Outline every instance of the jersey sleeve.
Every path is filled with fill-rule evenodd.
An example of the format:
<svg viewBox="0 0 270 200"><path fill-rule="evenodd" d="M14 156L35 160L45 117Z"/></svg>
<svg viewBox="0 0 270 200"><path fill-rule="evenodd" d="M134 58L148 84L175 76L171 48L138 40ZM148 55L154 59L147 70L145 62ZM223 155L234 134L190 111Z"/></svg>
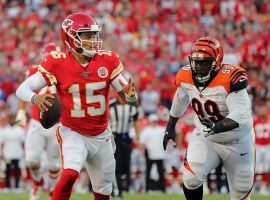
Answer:
<svg viewBox="0 0 270 200"><path fill-rule="evenodd" d="M111 59L112 71L110 77L110 81L111 81L115 78L122 72L124 68L122 63L119 57L116 53L112 52L112 61Z"/></svg>
<svg viewBox="0 0 270 200"><path fill-rule="evenodd" d="M177 88L177 90L174 97L171 108L170 113L171 116L176 117L178 118L182 116L186 110L189 104L190 103L189 98L187 94L184 89L184 88L179 87L181 88Z"/></svg>
<svg viewBox="0 0 270 200"><path fill-rule="evenodd" d="M175 78L175 85L176 87L180 87L181 83L181 71L179 70L176 75Z"/></svg>
<svg viewBox="0 0 270 200"><path fill-rule="evenodd" d="M188 64L187 66L182 67L177 73L175 77L175 85L176 87L180 87L181 85L181 83L186 83L194 85L192 84L194 84L192 79L192 75L191 68Z"/></svg>
<svg viewBox="0 0 270 200"><path fill-rule="evenodd" d="M251 108L251 103L246 90L242 90L236 93L230 93L226 98L226 104L228 108L229 112L229 113L226 118L229 118L235 121L240 124L240 125L245 123L247 119L248 121L249 119L249 115Z"/></svg>
<svg viewBox="0 0 270 200"><path fill-rule="evenodd" d="M55 76L55 72L54 71L56 63L54 58L53 58L51 54L49 54L41 63L38 68L38 69L41 73L43 77L44 77L46 81L48 86L55 85L57 84L57 80Z"/></svg>
<svg viewBox="0 0 270 200"><path fill-rule="evenodd" d="M230 92L236 92L246 88L248 85L248 80L246 72L244 69L239 67L239 68L234 71L230 77Z"/></svg>

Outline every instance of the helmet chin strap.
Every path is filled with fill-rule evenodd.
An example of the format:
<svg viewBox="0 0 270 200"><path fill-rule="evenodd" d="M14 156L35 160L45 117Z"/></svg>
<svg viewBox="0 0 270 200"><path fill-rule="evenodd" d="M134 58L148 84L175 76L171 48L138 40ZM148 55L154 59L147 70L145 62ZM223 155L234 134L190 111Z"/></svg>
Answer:
<svg viewBox="0 0 270 200"><path fill-rule="evenodd" d="M90 58L91 57L92 57L98 52L90 50L85 50L85 49L81 47L82 51L81 53L78 52L71 47L70 48L72 51L73 52L76 54L85 56Z"/></svg>
<svg viewBox="0 0 270 200"><path fill-rule="evenodd" d="M210 71L209 74L207 76L201 77L196 77L197 81L201 83L203 83L207 82L210 78Z"/></svg>

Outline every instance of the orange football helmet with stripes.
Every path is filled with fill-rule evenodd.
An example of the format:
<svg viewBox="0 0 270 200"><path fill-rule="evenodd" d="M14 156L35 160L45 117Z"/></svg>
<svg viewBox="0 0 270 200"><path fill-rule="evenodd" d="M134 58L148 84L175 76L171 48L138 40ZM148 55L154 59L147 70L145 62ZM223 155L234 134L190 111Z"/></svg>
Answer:
<svg viewBox="0 0 270 200"><path fill-rule="evenodd" d="M197 40L192 46L191 51L189 58L190 66L191 66L193 79L194 79L202 86L210 80L211 76L217 72L218 71L223 59L223 51L222 47L219 42L215 39L210 37L202 37Z"/></svg>

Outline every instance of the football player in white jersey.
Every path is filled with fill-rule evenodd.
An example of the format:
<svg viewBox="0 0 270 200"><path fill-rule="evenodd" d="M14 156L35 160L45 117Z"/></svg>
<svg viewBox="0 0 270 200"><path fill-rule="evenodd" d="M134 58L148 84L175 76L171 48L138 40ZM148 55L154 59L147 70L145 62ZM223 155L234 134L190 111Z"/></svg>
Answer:
<svg viewBox="0 0 270 200"><path fill-rule="evenodd" d="M48 190L50 198L52 197L53 191L58 178L60 174L60 154L59 147L56 136L56 129L58 125L54 125L52 128L48 129L43 128L39 120L39 111L38 106L34 105L32 107L31 118L29 123L29 127L27 132L25 144L25 150L26 162L27 166L30 170L31 176L33 182L33 186L30 192L29 200L36 200L40 199L41 194L44 183L46 179L43 173L44 170L43 167L46 166L46 175L48 175ZM47 43L42 49L40 56L43 60L48 54L56 52L60 52L61 49L54 43ZM27 120L25 108L27 103L21 100L20 105L20 109L17 114L16 120L18 121L20 125L25 126ZM56 92L55 85L50 87L45 87L38 91L37 94L51 94ZM29 67L26 73L26 78L34 74L38 71L38 65L33 66ZM48 161L47 167L42 160L42 155L45 150Z"/></svg>
<svg viewBox="0 0 270 200"><path fill-rule="evenodd" d="M178 88L175 95L170 112L170 118L166 130L163 143L164 149L175 141L175 125L178 120L184 113L190 103L196 114L195 119L195 129L192 134L188 147L184 165L183 179L184 181L184 193L187 200L201 200L203 197L203 182L208 173L222 162L226 170L230 191L231 200L249 200L253 184L254 170L255 165L254 160L255 155L253 122L251 114L251 104L246 89L248 82L245 70L238 66L230 64L223 64L223 50L220 44L216 39L208 37L204 37L197 40L192 46L189 58L190 64L180 69L177 74L175 83Z"/></svg>

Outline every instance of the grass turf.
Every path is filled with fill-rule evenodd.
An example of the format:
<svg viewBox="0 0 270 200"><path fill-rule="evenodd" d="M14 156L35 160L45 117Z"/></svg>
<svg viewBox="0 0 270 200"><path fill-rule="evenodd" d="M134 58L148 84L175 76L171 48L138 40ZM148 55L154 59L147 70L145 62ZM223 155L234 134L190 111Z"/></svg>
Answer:
<svg viewBox="0 0 270 200"><path fill-rule="evenodd" d="M184 196L183 195L171 194L125 194L124 196L124 200L185 200ZM26 193L0 193L0 200L28 200L28 194ZM91 194L73 194L71 198L71 200L93 200L93 195ZM205 195L203 200L226 200L230 199L228 195ZM251 200L269 200L270 196L265 196L253 195ZM41 200L47 200L48 198L47 194L42 194Z"/></svg>

